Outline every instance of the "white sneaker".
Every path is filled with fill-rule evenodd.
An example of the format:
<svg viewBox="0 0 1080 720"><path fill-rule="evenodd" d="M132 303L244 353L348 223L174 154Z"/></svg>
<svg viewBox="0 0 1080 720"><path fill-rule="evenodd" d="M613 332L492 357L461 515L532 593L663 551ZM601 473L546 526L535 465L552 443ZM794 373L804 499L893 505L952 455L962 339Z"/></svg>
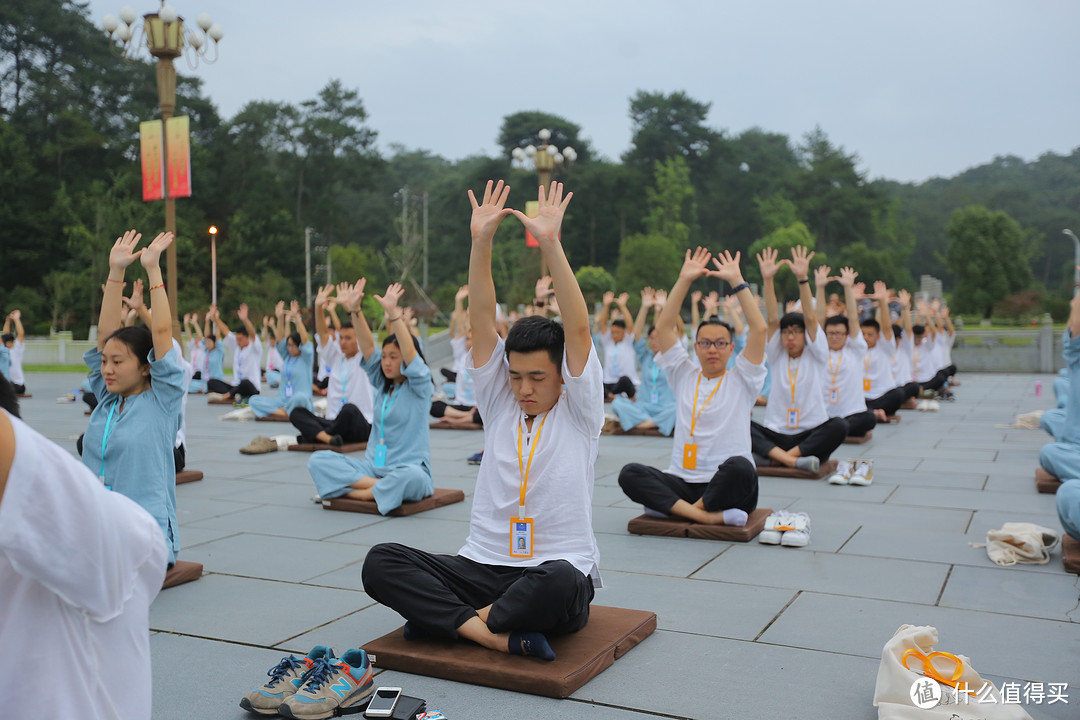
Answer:
<svg viewBox="0 0 1080 720"><path fill-rule="evenodd" d="M928 401L921 399L916 402L916 411L925 411L928 409L927 405Z"/></svg>
<svg viewBox="0 0 1080 720"><path fill-rule="evenodd" d="M850 484L858 486L868 486L872 484L873 480L873 460L859 460L856 464L855 470L850 479Z"/></svg>
<svg viewBox="0 0 1080 720"><path fill-rule="evenodd" d="M788 547L806 547L810 542L810 519L808 514L804 512L793 513L790 518L793 529L787 530L783 533L781 540L781 545Z"/></svg>
<svg viewBox="0 0 1080 720"><path fill-rule="evenodd" d="M844 460L839 462L836 472L828 479L829 484L838 485L846 485L851 482L854 466L852 460Z"/></svg>
<svg viewBox="0 0 1080 720"><path fill-rule="evenodd" d="M206 394L208 401L219 401L224 400L227 396L226 394L213 392L210 392Z"/></svg>
<svg viewBox="0 0 1080 720"><path fill-rule="evenodd" d="M758 535L758 540L760 544L779 545L785 530L776 528L787 526L790 518L782 511L772 513L766 520L764 528Z"/></svg>
<svg viewBox="0 0 1080 720"><path fill-rule="evenodd" d="M926 400L926 409L930 411L940 411L940 402L937 400Z"/></svg>

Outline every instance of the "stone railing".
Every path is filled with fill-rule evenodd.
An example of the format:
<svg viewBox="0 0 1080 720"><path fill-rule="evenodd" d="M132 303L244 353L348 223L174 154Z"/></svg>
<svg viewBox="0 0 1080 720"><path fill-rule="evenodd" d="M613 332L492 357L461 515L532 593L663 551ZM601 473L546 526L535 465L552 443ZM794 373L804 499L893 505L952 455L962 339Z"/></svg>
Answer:
<svg viewBox="0 0 1080 720"><path fill-rule="evenodd" d="M1054 330L1050 317L1046 314L1038 328L1007 330L958 330L951 358L960 371L983 372L1051 373L1063 367L1063 333Z"/></svg>

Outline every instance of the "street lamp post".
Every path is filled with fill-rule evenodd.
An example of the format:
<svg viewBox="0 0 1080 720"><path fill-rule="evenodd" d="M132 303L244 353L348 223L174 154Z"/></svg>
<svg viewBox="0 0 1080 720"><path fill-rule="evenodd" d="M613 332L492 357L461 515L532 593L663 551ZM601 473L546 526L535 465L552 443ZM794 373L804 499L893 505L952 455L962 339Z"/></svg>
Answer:
<svg viewBox="0 0 1080 720"><path fill-rule="evenodd" d="M216 237L218 230L215 226L211 226L208 231L211 239L211 263L212 285L212 303L215 307L217 303L217 286L216 263Z"/></svg>
<svg viewBox="0 0 1080 720"><path fill-rule="evenodd" d="M1074 248L1075 254L1074 259L1075 263L1074 268L1074 296L1080 292L1080 238L1070 229L1065 229L1062 233L1071 237L1074 242Z"/></svg>
<svg viewBox="0 0 1080 720"><path fill-rule="evenodd" d="M124 6L119 12L119 18L107 14L101 24L111 38L121 41L123 57L134 57L142 47L137 34L141 29L149 54L157 59L156 74L160 109L163 121L172 117L175 107L176 73L173 60L184 54L185 47L192 49L186 56L191 67L196 67L200 58L209 63L217 61L217 44L225 34L221 26L213 23L209 15L202 13L195 21L206 36L194 31L185 32L184 21L178 11L161 0L159 11L144 14L141 28L136 27L137 13L131 6ZM172 304L173 334L179 340L180 334L178 311L176 242L167 249L167 291ZM168 177L165 173L165 230L176 235L175 201L168 191ZM167 133L163 133L162 157L168 157ZM208 54L212 47L213 57Z"/></svg>
<svg viewBox="0 0 1080 720"><path fill-rule="evenodd" d="M515 147L511 153L511 164L516 167L535 170L538 176L539 184L547 191L553 175L558 172L568 170L577 158L577 152L573 147L568 145L560 152L556 145L548 143L552 135L550 129L544 128L537 132L539 146L530 143L523 147ZM542 276L547 274L546 263L541 255L541 268L540 272Z"/></svg>

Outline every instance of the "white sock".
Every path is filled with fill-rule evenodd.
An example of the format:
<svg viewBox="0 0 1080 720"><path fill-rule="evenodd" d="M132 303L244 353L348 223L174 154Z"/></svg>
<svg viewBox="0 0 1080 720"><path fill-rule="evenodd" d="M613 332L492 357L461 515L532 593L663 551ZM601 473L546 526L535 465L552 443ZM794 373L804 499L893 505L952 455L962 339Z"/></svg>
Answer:
<svg viewBox="0 0 1080 720"><path fill-rule="evenodd" d="M724 524L730 526L742 527L746 525L748 519L748 515L745 511L735 508L723 510L722 515Z"/></svg>

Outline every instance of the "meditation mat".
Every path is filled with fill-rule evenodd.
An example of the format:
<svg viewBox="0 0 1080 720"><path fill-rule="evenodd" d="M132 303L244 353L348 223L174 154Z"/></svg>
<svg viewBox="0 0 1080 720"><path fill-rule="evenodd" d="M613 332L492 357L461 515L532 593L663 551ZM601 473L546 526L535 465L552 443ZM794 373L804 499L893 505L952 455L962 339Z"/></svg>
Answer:
<svg viewBox="0 0 1080 720"><path fill-rule="evenodd" d="M846 444L863 444L871 440L873 436L873 432L869 430L865 436L847 436L842 443Z"/></svg>
<svg viewBox="0 0 1080 720"><path fill-rule="evenodd" d="M25 399L32 398L32 394L28 393L23 393L25 394L17 394L17 398L21 399Z"/></svg>
<svg viewBox="0 0 1080 720"><path fill-rule="evenodd" d="M617 435L642 436L665 437L660 431L659 428L654 428L640 429L635 427L628 431L623 431L621 427L612 434Z"/></svg>
<svg viewBox="0 0 1080 720"><path fill-rule="evenodd" d="M430 429L457 430L483 430L483 425L475 423L452 423L441 420L430 424Z"/></svg>
<svg viewBox="0 0 1080 720"><path fill-rule="evenodd" d="M176 473L176 478L175 483L178 485L192 482L201 481L204 477L204 473L201 471L188 469Z"/></svg>
<svg viewBox="0 0 1080 720"><path fill-rule="evenodd" d="M1063 565L1066 572L1076 574L1080 574L1080 542L1079 542L1066 533L1062 533L1062 541L1061 545Z"/></svg>
<svg viewBox="0 0 1080 720"><path fill-rule="evenodd" d="M275 414L271 414L264 417L256 417L255 420L261 422L279 422L290 423L288 416L283 416Z"/></svg>
<svg viewBox="0 0 1080 720"><path fill-rule="evenodd" d="M367 444L365 441L360 443L346 443L340 446L334 446L324 443L295 443L287 447L288 451L307 452L313 452L327 450L344 454L366 450Z"/></svg>
<svg viewBox="0 0 1080 720"><path fill-rule="evenodd" d="M904 401L900 407L905 410L913 410L917 409L917 402L915 398L909 398Z"/></svg>
<svg viewBox="0 0 1080 720"><path fill-rule="evenodd" d="M225 398L219 399L208 399L207 403L210 405L233 405L236 401Z"/></svg>
<svg viewBox="0 0 1080 720"><path fill-rule="evenodd" d="M382 668L555 698L568 697L606 669L652 633L657 627L657 617L653 612L592 605L588 624L577 633L548 638L557 660L547 662L539 659L496 652L465 641L427 639L406 641L400 628L362 646L373 658L373 664Z"/></svg>
<svg viewBox="0 0 1080 720"><path fill-rule="evenodd" d="M426 498L416 502L405 502L399 507L391 511L387 516L405 516L410 515L463 501L466 495L460 490L435 488L434 493ZM375 500L367 501L342 497L322 501L323 509L373 514L379 514Z"/></svg>
<svg viewBox="0 0 1080 720"><path fill-rule="evenodd" d="M1058 478L1045 471L1041 466L1037 466L1035 472L1035 482L1038 492L1044 494L1055 494L1062 483Z"/></svg>
<svg viewBox="0 0 1080 720"><path fill-rule="evenodd" d="M203 568L202 564L187 561L177 560L171 569L167 572L161 589L165 589L197 580L202 576Z"/></svg>
<svg viewBox="0 0 1080 720"><path fill-rule="evenodd" d="M839 462L833 458L820 464L819 473L813 474L805 470L783 466L767 465L769 466L757 466L757 472L759 476L787 477L791 478L812 479L822 479L833 474L836 470Z"/></svg>
<svg viewBox="0 0 1080 720"><path fill-rule="evenodd" d="M739 542L748 542L756 537L763 530L765 522L773 510L765 508L759 508L749 515L746 526L740 527L719 525L715 526L700 524L679 517L659 518L643 514L630 520L627 527L628 532L640 535L652 535L670 537L682 537Z"/></svg>
<svg viewBox="0 0 1080 720"><path fill-rule="evenodd" d="M84 411L84 416L89 416L92 414L92 410L88 410Z"/></svg>

